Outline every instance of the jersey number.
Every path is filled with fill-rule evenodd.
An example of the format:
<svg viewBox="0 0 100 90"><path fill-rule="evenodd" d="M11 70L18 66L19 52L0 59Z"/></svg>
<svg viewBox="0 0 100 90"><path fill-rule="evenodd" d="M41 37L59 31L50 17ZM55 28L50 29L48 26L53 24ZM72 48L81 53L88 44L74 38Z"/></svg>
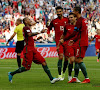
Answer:
<svg viewBox="0 0 100 90"><path fill-rule="evenodd" d="M76 57L77 56L79 55L79 49L77 49Z"/></svg>

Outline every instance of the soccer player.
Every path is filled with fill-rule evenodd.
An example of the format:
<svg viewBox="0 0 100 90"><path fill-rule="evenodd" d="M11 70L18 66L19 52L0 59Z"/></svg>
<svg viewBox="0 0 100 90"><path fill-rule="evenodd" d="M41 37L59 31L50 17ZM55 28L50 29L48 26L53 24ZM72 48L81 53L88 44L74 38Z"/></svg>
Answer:
<svg viewBox="0 0 100 90"><path fill-rule="evenodd" d="M37 52L37 51L34 47L34 40L32 36L39 34L41 34L37 32L38 33L32 33L31 29L30 28L32 24L30 19L27 17L23 19L23 24L24 22L25 26L23 29L24 43L25 41L24 46L25 44L23 51L23 56L24 54L22 65L24 66L22 67L21 67L18 69L12 72L10 72L8 73L9 81L12 82L12 79L14 75L18 73L22 73L22 72L30 70L32 62L32 61L37 64L41 64L44 70L47 74L49 78L51 83L56 83L54 82L58 81L58 78L53 78L47 65L45 59L41 56L39 52ZM44 30L42 30L41 33L43 33L46 31Z"/></svg>
<svg viewBox="0 0 100 90"><path fill-rule="evenodd" d="M64 42L64 38L67 38L68 37L73 33L76 22L77 17L76 16L74 13L70 13L69 16L69 21L70 23L65 26L64 31L64 32L60 41L60 45L61 43L63 45L64 43L65 54L65 56L68 56L70 60L68 67L68 74L69 72L68 80L70 81L72 79L71 72L72 74L73 65L75 58L75 51L74 50L76 45L74 44L71 46L68 45L68 43L69 41L75 39L73 37L69 40L67 40ZM75 72L79 73L79 68L78 63L77 66L78 68L74 68ZM75 82L80 82L77 77L76 79L77 81Z"/></svg>
<svg viewBox="0 0 100 90"><path fill-rule="evenodd" d="M66 38L66 40L71 38L75 36L76 34L77 33L78 33L76 37L77 38L73 38L75 39L69 41L69 45L73 45L73 43L77 43L77 47L75 47L75 53L76 51L75 56L76 56L75 63L79 63L78 64L85 78L85 80L80 83L90 83L90 80L87 74L87 72L85 64L83 62L83 58L85 57L85 53L87 49L88 45L88 34L87 25L88 25L86 21L87 20L82 17L81 16L81 8L77 6L75 8L74 6L73 12L77 17L77 21L75 26L74 31L70 36L71 37ZM76 79L78 75L78 73L75 73L73 79L72 77L72 81L71 79L68 83L71 83L76 82Z"/></svg>
<svg viewBox="0 0 100 90"><path fill-rule="evenodd" d="M60 38L64 31L64 27L68 22L68 18L63 17L63 8L59 6L56 7L56 12L58 17L56 19L52 20L49 26L48 27L48 33L47 31L49 37L50 35L50 29L51 31L53 26L54 27L55 33L55 39L56 45L57 47L60 39ZM68 64L68 57L65 57L64 65L63 66L63 71L61 75L61 72L62 66L63 54L64 50L62 45L61 44L59 50L57 49L59 57L58 64L58 73L59 75L58 76L59 80L64 80L64 79L66 68Z"/></svg>
<svg viewBox="0 0 100 90"><path fill-rule="evenodd" d="M22 31L24 26L26 26L21 22L23 21L19 18L20 19L17 19L16 23L16 27L13 34L7 42L6 46L7 45L8 45L9 42L13 39L16 34L17 34L17 40L15 52L17 53L17 61L19 69L21 66L21 58L20 58L22 50L23 50L24 46L24 40Z"/></svg>
<svg viewBox="0 0 100 90"><path fill-rule="evenodd" d="M90 42L91 43L95 38L96 40L95 44L96 52L97 53L99 53L98 56L97 62L99 62L100 54L100 29L97 29L96 33L97 31L97 35L93 36L95 37L91 39Z"/></svg>

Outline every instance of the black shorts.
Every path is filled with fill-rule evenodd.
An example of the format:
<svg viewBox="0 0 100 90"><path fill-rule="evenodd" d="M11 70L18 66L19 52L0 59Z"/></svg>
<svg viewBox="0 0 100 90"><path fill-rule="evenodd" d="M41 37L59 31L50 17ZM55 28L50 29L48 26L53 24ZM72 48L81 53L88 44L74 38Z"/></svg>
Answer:
<svg viewBox="0 0 100 90"><path fill-rule="evenodd" d="M17 53L21 53L24 47L24 40L22 41L17 41L16 46L15 52Z"/></svg>

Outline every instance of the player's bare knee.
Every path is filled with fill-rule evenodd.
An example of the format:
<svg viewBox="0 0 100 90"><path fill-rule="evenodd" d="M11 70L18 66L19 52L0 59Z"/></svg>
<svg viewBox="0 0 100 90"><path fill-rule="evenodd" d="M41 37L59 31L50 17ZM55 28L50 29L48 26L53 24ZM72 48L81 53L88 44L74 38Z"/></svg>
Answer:
<svg viewBox="0 0 100 90"><path fill-rule="evenodd" d="M63 57L59 57L59 60L63 60Z"/></svg>
<svg viewBox="0 0 100 90"><path fill-rule="evenodd" d="M83 58L79 57L78 59L77 57L77 63L79 63L83 62Z"/></svg>
<svg viewBox="0 0 100 90"><path fill-rule="evenodd" d="M73 64L73 61L68 62L71 64Z"/></svg>
<svg viewBox="0 0 100 90"><path fill-rule="evenodd" d="M75 57L70 57L70 61L71 63L75 62Z"/></svg>
<svg viewBox="0 0 100 90"><path fill-rule="evenodd" d="M17 53L18 56L21 56L21 53Z"/></svg>
<svg viewBox="0 0 100 90"><path fill-rule="evenodd" d="M74 60L70 60L70 64L73 64L74 62Z"/></svg>
<svg viewBox="0 0 100 90"><path fill-rule="evenodd" d="M43 61L42 66L46 66L47 64L48 63L44 62Z"/></svg>
<svg viewBox="0 0 100 90"><path fill-rule="evenodd" d="M75 62L76 63L78 63L78 59L76 57Z"/></svg>
<svg viewBox="0 0 100 90"><path fill-rule="evenodd" d="M63 58L63 54L60 54L59 56L59 60L62 60Z"/></svg>
<svg viewBox="0 0 100 90"><path fill-rule="evenodd" d="M65 61L68 61L68 56L65 56Z"/></svg>

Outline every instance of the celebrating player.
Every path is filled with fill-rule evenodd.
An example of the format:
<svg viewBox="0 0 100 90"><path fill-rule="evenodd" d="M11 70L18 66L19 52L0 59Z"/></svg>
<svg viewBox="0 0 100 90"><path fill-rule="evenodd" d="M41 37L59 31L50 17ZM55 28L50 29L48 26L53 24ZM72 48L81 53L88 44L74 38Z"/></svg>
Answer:
<svg viewBox="0 0 100 90"><path fill-rule="evenodd" d="M73 63L75 59L75 51L74 50L76 45L74 44L71 46L68 45L68 43L69 41L74 39L75 38L71 38L71 39L64 42L64 38L67 38L68 37L73 33L76 22L77 17L76 16L74 13L70 13L69 16L69 21L70 23L65 26L63 35L61 41L60 39L60 44L64 45L62 44L64 44L65 54L65 56L68 56L70 60L68 67L68 74L69 72L68 80L70 81L72 78L71 74L72 72L73 67ZM75 72L79 73L77 72L79 72L79 67L77 63L77 68L74 68ZM77 77L76 79L77 81L75 82L80 82Z"/></svg>
<svg viewBox="0 0 100 90"><path fill-rule="evenodd" d="M32 24L31 20L27 17L23 19L23 24L24 22L25 26L23 29L24 43L25 41L24 46L25 44L23 51L24 57L23 58L23 62L22 63L23 67L19 68L19 69L12 72L10 72L8 73L9 81L12 82L12 79L14 75L18 73L22 73L22 72L30 70L32 62L32 61L37 64L42 64L42 66L44 70L47 74L49 78L51 83L56 83L54 82L58 81L58 78L53 78L47 65L45 59L41 56L39 52L37 52L37 51L34 47L34 40L32 36L39 34L38 32L36 33L32 33L31 29L30 28ZM42 30L41 33L44 33L45 31L46 30Z"/></svg>
<svg viewBox="0 0 100 90"><path fill-rule="evenodd" d="M58 17L56 19L52 20L49 26L48 27L48 33L47 31L49 37L50 35L50 29L51 31L53 26L54 27L55 33L55 39L56 45L57 47L60 39L60 38L64 31L64 27L68 22L68 18L63 17L63 8L59 6L57 7L56 8L56 12ZM58 64L58 73L59 75L58 76L59 80L64 80L64 79L66 68L68 64L68 57L65 57L64 65L62 75L61 72L62 66L63 54L64 50L62 45L59 46L61 47L57 50L58 52L59 57Z"/></svg>
<svg viewBox="0 0 100 90"><path fill-rule="evenodd" d="M100 29L97 29L96 33L97 31L97 35L93 36L95 37L91 39L90 42L91 43L95 38L96 40L95 44L96 52L97 53L99 53L98 56L97 62L99 62L100 54Z"/></svg>
<svg viewBox="0 0 100 90"><path fill-rule="evenodd" d="M77 43L77 47L75 48L76 54L75 52L76 56L75 54L76 57L75 62L78 63L79 66L85 78L86 79L82 82L80 83L90 83L90 80L87 74L87 72L85 64L83 62L83 58L85 57L85 53L87 49L88 45L88 35L87 24L86 20L82 17L81 16L81 8L79 7L74 7L73 12L77 17L77 21L74 29L74 32L70 35L71 36L65 39L67 40L73 37L77 34L76 38L74 38L74 39L69 41L69 45L72 45L75 41ZM69 83L76 82L76 79L78 75L78 73L75 73L75 74L71 81L67 82Z"/></svg>

